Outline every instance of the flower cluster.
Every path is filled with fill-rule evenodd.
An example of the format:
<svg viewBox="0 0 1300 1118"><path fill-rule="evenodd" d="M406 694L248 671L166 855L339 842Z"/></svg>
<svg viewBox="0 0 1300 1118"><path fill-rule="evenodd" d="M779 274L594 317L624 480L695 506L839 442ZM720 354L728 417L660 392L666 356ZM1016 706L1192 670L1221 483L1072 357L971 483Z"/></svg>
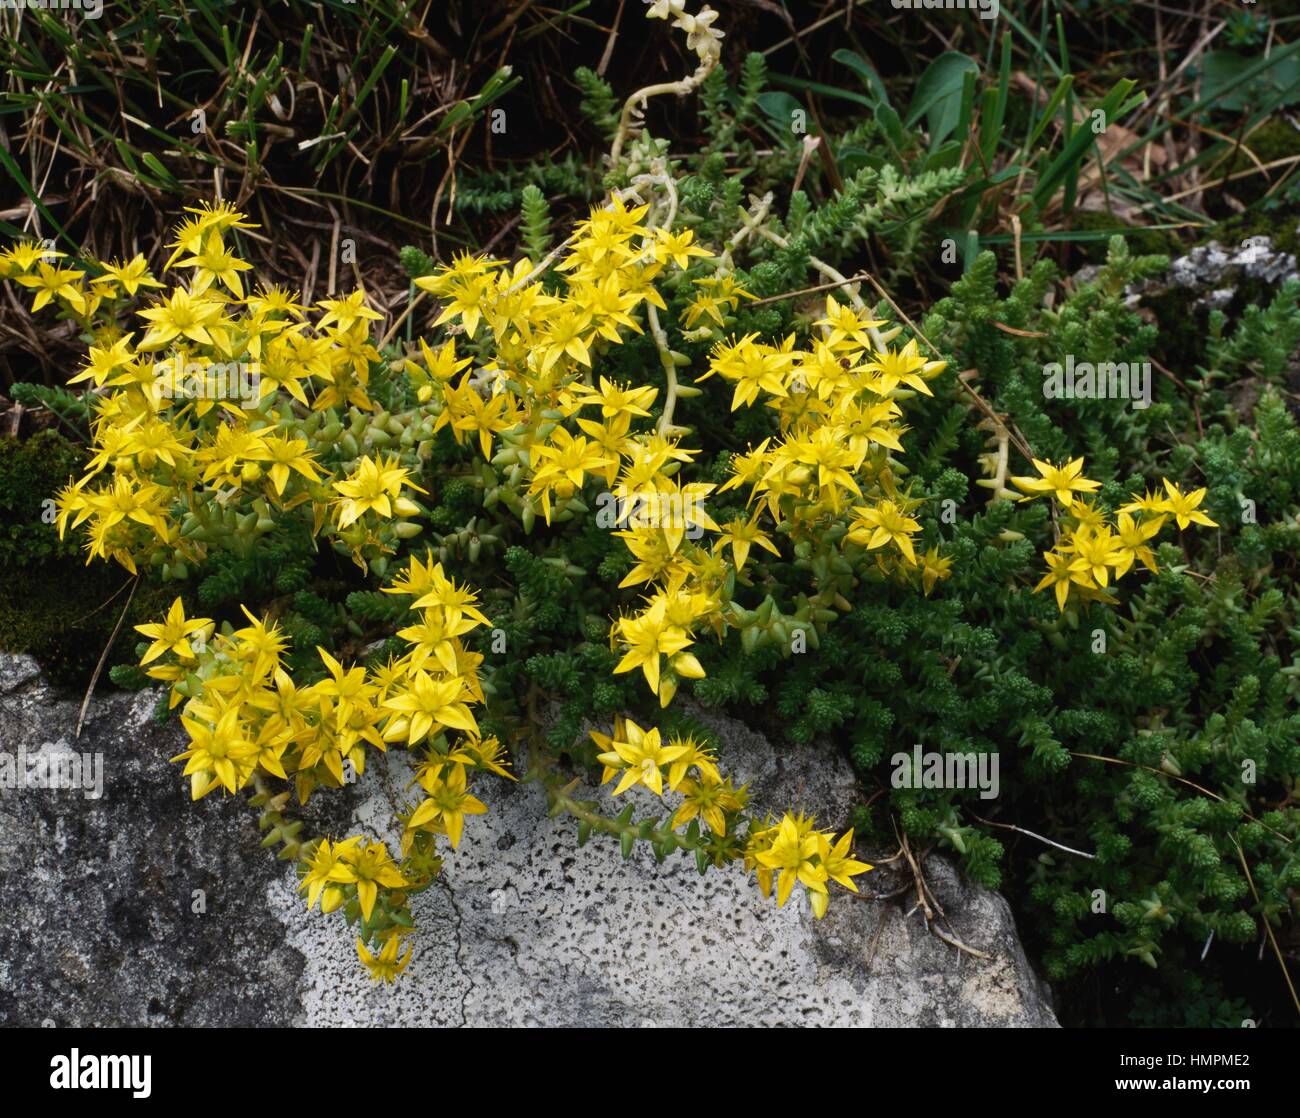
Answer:
<svg viewBox="0 0 1300 1118"><path fill-rule="evenodd" d="M413 282L437 307L434 339L392 348L373 331L382 317L361 290L305 305L295 292L257 284L237 248L254 224L225 202L188 209L159 277L143 259L71 266L46 246L23 242L0 256L0 273L32 291L36 310L51 304L90 338L87 360L71 382L84 387L92 410L90 466L57 496L58 531L82 530L89 559L113 559L132 572L183 580L222 551L251 560L287 539L325 542L379 579L397 573L385 592L404 596L413 616L396 634L408 650L386 664L365 666L320 648L321 679L294 680L276 610L238 629L185 615L179 599L166 619L141 627L146 674L169 684L190 743L181 756L194 798L249 789L269 836L300 862L309 901L360 922L362 960L385 979L406 965L395 940L411 926L406 900L439 870L438 842L458 846L468 818L487 810L470 789L475 772L509 776L504 746L479 732L481 654L463 640L488 619L441 566L509 535L590 522L592 497L612 499L618 513L609 525L631 560L618 590L636 589L640 603L616 608L608 629L615 674L637 673L663 707L685 681L706 677L697 642L738 634L746 650L809 641L844 609L861 577L915 579L929 592L949 560L913 549L916 501L896 483L889 454L901 451L901 403L941 371L863 307L828 298L810 346L733 332L746 290L727 249L713 250L678 220L677 185L663 160L636 158L625 186L591 212L546 259L513 262L465 254ZM804 816L787 816L809 853L787 879L777 830L747 820L748 792L725 779L703 746L619 719L600 756L607 778L679 797L668 831L717 864L746 859L766 888L778 868L782 904L796 878L815 895L867 868L830 872L836 858ZM282 813L288 803L363 775L368 752L398 742L419 755L398 858L362 837L306 842ZM773 409L780 434L748 448L715 483L690 477L702 449L686 445L692 430L673 421L678 405L706 391L681 380L692 360L669 345L667 295L675 299L681 337L714 344L704 375L732 384L732 410L758 405ZM705 78L721 56L715 10L658 0L646 14L673 22L700 60L696 74L670 87L684 94ZM484 523L444 537L424 559L403 554L452 480L474 490ZM752 602L758 555L789 560L809 574L810 590L785 614L771 593ZM663 370L663 387L610 373L617 348L638 337L652 342ZM639 118L652 86L629 97L614 150ZM718 524L706 504L745 496L748 508ZM456 461L451 477L427 468L438 446L439 462Z"/></svg>
<svg viewBox="0 0 1300 1118"><path fill-rule="evenodd" d="M781 820L758 823L743 816L749 802L748 788L723 777L713 752L690 736L673 736L664 742L658 729L644 729L629 719L618 719L612 736L592 730L591 737L602 750L597 757L604 767L602 784L619 778L613 794L617 796L640 784L662 800L669 791L682 797L668 824L673 831L687 825L698 834L697 818L709 829L695 849L716 865L741 860L746 869L754 872L763 895L770 896L775 879L778 907L784 907L796 883L803 885L814 915L820 919L829 908L828 882L833 880L854 893L858 890L852 878L874 868L852 857L853 829L840 836L817 830L814 818L786 812Z"/></svg>
<svg viewBox="0 0 1300 1118"><path fill-rule="evenodd" d="M720 55L723 34L712 26L719 14L705 3L695 15L686 11L686 0L644 0L649 5L646 18L671 20L674 27L684 32L687 37L687 48L695 52L704 64Z"/></svg>
<svg viewBox="0 0 1300 1118"><path fill-rule="evenodd" d="M1193 523L1216 528L1217 524L1199 509L1207 490L1203 488L1186 493L1167 478L1162 479L1164 493L1135 494L1112 514L1088 497L1100 488L1100 483L1083 475L1084 459L1077 458L1060 466L1033 458L1038 477L1013 477L1011 482L1024 492L1023 501L1046 495L1058 504L1065 517L1056 546L1043 553L1048 570L1034 590L1053 589L1059 610L1064 611L1071 596L1085 602L1118 603L1107 588L1140 564L1154 574L1159 570L1152 542L1169 520L1173 520L1181 532Z"/></svg>
<svg viewBox="0 0 1300 1118"><path fill-rule="evenodd" d="M384 751L397 741L419 757L416 781L423 796L403 814L402 862L395 863L383 843L356 836L337 842L300 843L295 839L301 824L278 824L275 833L300 860L309 907L319 902L325 913L342 908L351 923L360 920L359 954L377 976L390 977L404 966L387 942L412 928L406 895L427 885L439 867L437 844L444 838L454 850L460 844L466 817L485 813L487 807L468 790L473 773L488 772L511 778L498 739L482 736L472 709L485 701L478 673L483 656L469 650L461 638L486 622L473 593L446 577L440 564L413 556L407 569L384 590L404 598L417 621L396 635L410 646L405 654L372 669L343 665L325 649L317 649L326 674L314 684L298 685L282 664L287 641L278 624L245 611L249 625L216 633L210 618L186 618L179 597L163 621L136 627L150 642L140 659L150 676L170 683L172 707L182 704L180 718L191 744L180 756L195 800L220 788L231 794L252 783L271 814L280 812L290 793L271 793L270 781L290 783L302 803L319 787L338 788L364 773L368 748ZM375 938L386 942L377 958L364 945Z"/></svg>
<svg viewBox="0 0 1300 1118"><path fill-rule="evenodd" d="M261 537L292 517L380 575L399 541L417 535L420 507L410 494L425 492L410 479L415 456L403 466L388 447L431 447L432 418L424 429L401 425L371 402L367 390L372 365L380 361L369 327L380 315L366 305L364 291L320 301L310 313L292 293L272 286L248 290L240 276L250 268L228 245L229 238L251 225L225 203L197 208L177 227L168 268L175 278L170 289L150 274L142 257L124 264L101 264L95 278L45 259L60 255L33 243L20 243L0 256L0 266L16 282L34 291L34 309L53 301L91 337L87 361L69 383L89 385L94 399L93 456L86 474L58 495L58 530L87 524L87 558L112 558L135 574L141 562L181 579L216 548L249 555ZM155 298L130 321L129 301L156 288Z"/></svg>
<svg viewBox="0 0 1300 1118"><path fill-rule="evenodd" d="M705 669L691 648L702 632L782 644L831 620L866 555L880 571L924 570L910 546L909 499L892 484L887 451L900 449L899 393L922 390L941 366L889 346L878 321L830 299L813 348L725 335L745 292L727 261L671 225L672 199L641 200L632 189L593 209L553 259L538 266L464 255L415 283L441 302L442 341L420 344L399 363L415 406L390 416L369 398L370 376L383 364L363 291L304 307L291 291L245 287L246 265L227 244L250 224L226 204L196 209L175 231L169 289L139 261L108 266L91 282L77 269L49 269L32 244L6 253L4 267L92 334L86 367L75 377L95 400L90 468L57 499L59 532L85 525L88 555L182 579L219 547L253 555L261 538L295 522L380 576L424 514L416 475L434 439L444 436L483 459L483 508L531 533L537 522L558 525L589 514L589 491L603 488L620 510L613 527L634 561L621 586L645 589L641 606L610 624L617 673L639 671L662 705ZM345 666L321 648L324 679L299 686L283 666L286 637L267 617L213 638L212 621L185 618L179 599L168 618L140 630L153 641L142 657L149 675L169 683L191 746L181 755L194 797L249 787L272 816L287 802L267 781L286 780L300 799L363 774L367 751L398 741L423 754L415 780L423 797L406 811L400 863L385 863L372 843L300 843L290 823L275 831L303 861L312 899L361 921L362 946L410 927L404 897L437 872L436 839L458 846L466 818L487 809L468 789L472 771L506 772L501 744L481 737L470 707L485 701L476 670L483 658L460 639L488 620L435 562L416 557L386 591L409 596L416 621L397 632L411 650L383 667ZM656 283L701 261L704 273L688 277L683 328L717 341L705 376L734 382L733 408L764 401L778 412L782 434L736 459L723 489L747 486L751 512L719 526L704 507L716 486L681 477L697 454L671 419L676 404L703 391L677 381L686 358L668 347L658 315L668 307ZM683 797L671 827L706 824L710 835L729 838L727 861L742 855L736 828L747 799L692 742L664 745L668 790ZM784 617L770 597L750 610L740 602L756 552L780 556L782 538L828 586ZM648 330L661 353L668 392L593 373L615 347ZM607 743L607 774L622 768L662 795L649 754L659 735L631 724ZM222 391L228 367L256 369L247 393ZM368 961L377 974L390 977L402 964L386 945ZM130 302L139 296L143 328L130 329ZM561 287L543 284L550 263Z"/></svg>

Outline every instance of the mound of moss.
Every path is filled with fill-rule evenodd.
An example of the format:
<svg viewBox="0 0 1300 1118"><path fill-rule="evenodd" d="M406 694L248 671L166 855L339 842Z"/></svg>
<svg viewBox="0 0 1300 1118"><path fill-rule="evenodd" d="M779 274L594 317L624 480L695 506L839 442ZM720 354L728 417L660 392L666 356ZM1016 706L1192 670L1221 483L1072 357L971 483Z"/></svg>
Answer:
<svg viewBox="0 0 1300 1118"><path fill-rule="evenodd" d="M52 680L68 687L83 688L89 680L130 594L131 575L117 565L98 562L86 566L74 539L59 540L53 521L53 498L83 467L86 453L54 430L45 430L26 440L0 438L0 585L0 650L34 655ZM128 616L105 667L130 662L134 646L128 626L155 618L166 609L170 591L142 582L133 597Z"/></svg>

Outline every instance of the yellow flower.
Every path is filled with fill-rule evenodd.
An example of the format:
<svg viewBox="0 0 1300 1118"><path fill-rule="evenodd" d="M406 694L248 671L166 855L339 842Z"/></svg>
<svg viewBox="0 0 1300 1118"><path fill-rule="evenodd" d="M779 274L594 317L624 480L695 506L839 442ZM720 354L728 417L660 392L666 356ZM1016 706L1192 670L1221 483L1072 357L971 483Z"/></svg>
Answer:
<svg viewBox="0 0 1300 1118"><path fill-rule="evenodd" d="M269 624L267 618L257 619L242 603L240 608L251 624L233 632L234 636L242 642L239 648L241 655L251 656L254 665L253 676L258 680L279 669L281 655L288 642L278 625Z"/></svg>
<svg viewBox="0 0 1300 1118"><path fill-rule="evenodd" d="M797 819L787 812L778 826L770 847L755 856L758 864L777 873L777 895L778 907L782 907L788 899L797 881L813 893L826 893L827 870L820 862L821 836L813 830L811 819Z"/></svg>
<svg viewBox="0 0 1300 1118"><path fill-rule="evenodd" d="M332 325L340 332L347 332L358 322L378 321L383 319L383 315L366 305L366 295L364 289L359 288L344 298L319 300L316 305L328 312L317 321L317 329L322 330Z"/></svg>
<svg viewBox="0 0 1300 1118"><path fill-rule="evenodd" d="M454 581L445 577L442 566L439 562L427 571L427 582L421 587L422 593L411 605L411 610L436 608L442 610L447 628L455 636L461 635L480 625L489 625L489 620L477 607L477 594L466 586L457 587ZM411 565L413 576L419 560L413 557Z"/></svg>
<svg viewBox="0 0 1300 1118"><path fill-rule="evenodd" d="M225 340L219 325L223 312L223 305L216 300L199 295L193 295L182 288L177 288L158 305L139 312L140 316L152 324L138 347L143 351L155 350L182 336L207 347Z"/></svg>
<svg viewBox="0 0 1300 1118"><path fill-rule="evenodd" d="M151 638L152 642L140 661L142 666L169 652L173 652L186 661L195 659L189 638L192 634L204 631L214 624L211 619L205 618L186 619L182 600L178 595L172 604L163 622L138 625L134 628L145 636Z"/></svg>
<svg viewBox="0 0 1300 1118"><path fill-rule="evenodd" d="M336 726L344 726L349 720L356 705L368 703L374 692L374 687L366 682L366 670L359 665L347 670L322 647L317 646L317 651L330 675L313 686L317 696L335 699Z"/></svg>
<svg viewBox="0 0 1300 1118"><path fill-rule="evenodd" d="M847 538L871 550L892 542L897 546L909 564L915 565L916 561L911 535L921 530L919 522L905 514L893 500L884 500L874 507L863 506L853 508L855 520Z"/></svg>
<svg viewBox="0 0 1300 1118"><path fill-rule="evenodd" d="M1100 587L1107 587L1109 579L1109 568L1116 568L1124 563L1124 552L1110 528L1092 529L1081 527L1064 547L1076 556L1071 568L1085 574Z"/></svg>
<svg viewBox="0 0 1300 1118"><path fill-rule="evenodd" d="M590 313L570 304L570 306L547 319L545 332L539 340L540 370L547 373L561 357L567 356L583 365L590 366L591 358L586 335L591 324Z"/></svg>
<svg viewBox="0 0 1300 1118"><path fill-rule="evenodd" d="M901 351L887 348L864 367L864 371L877 374L879 394L884 395L890 393L901 383L908 385L924 395L933 395L924 378L936 376L946 366L945 362L928 362L919 354L916 339L910 339Z"/></svg>
<svg viewBox="0 0 1300 1118"><path fill-rule="evenodd" d="M707 257L711 255L708 250L694 244L694 231L689 229L674 235L664 228L657 228L655 232L654 257L661 262L673 261L679 269L689 268L691 257Z"/></svg>
<svg viewBox="0 0 1300 1118"><path fill-rule="evenodd" d="M182 713L181 722L191 738L190 747L171 760L187 760L182 774L192 778L192 798L197 800L219 785L232 794L251 776L258 748L246 739L235 707L220 713L213 725Z"/></svg>
<svg viewBox="0 0 1300 1118"><path fill-rule="evenodd" d="M1167 479L1162 479L1166 492L1166 497L1157 505L1160 510L1173 515L1180 529L1186 529L1191 522L1211 527L1218 527L1217 523L1210 519L1205 513L1197 510L1207 492L1205 487L1184 494L1177 485Z"/></svg>
<svg viewBox="0 0 1300 1118"><path fill-rule="evenodd" d="M436 679L426 672L418 670L403 687L384 699L384 708L398 715L384 732L384 739L390 741L404 737L410 745L414 745L433 733L447 727L477 734L478 727L466 703L464 682L458 677Z"/></svg>
<svg viewBox="0 0 1300 1118"><path fill-rule="evenodd" d="M675 734L667 741L670 748L682 747L684 751L671 764L668 774L668 785L671 790L676 790L686 777L687 771L694 769L697 776L707 781L721 782L722 777L718 768L716 756L708 746L696 741L692 735L682 736Z"/></svg>
<svg viewBox="0 0 1300 1118"><path fill-rule="evenodd" d="M449 765L451 771L446 777L429 769L420 783L429 795L416 809L407 821L407 829L414 829L436 820L444 828L453 849L458 847L462 835L465 815L484 815L488 809L479 799L468 793L465 767L458 764Z"/></svg>
<svg viewBox="0 0 1300 1118"><path fill-rule="evenodd" d="M190 267L196 271L191 284L191 294L201 295L209 289L214 282L220 282L237 298L243 298L244 294L239 272L251 269L251 265L237 257L224 246L220 231L211 229L201 251L188 258L176 262L176 267Z"/></svg>
<svg viewBox="0 0 1300 1118"><path fill-rule="evenodd" d="M88 380L93 380L95 386L100 387L119 370L129 365L135 358L131 345L131 334L126 334L109 344L90 345L88 349L88 358L86 367L80 372L69 379L68 384L77 383Z"/></svg>
<svg viewBox="0 0 1300 1118"><path fill-rule="evenodd" d="M413 516L420 510L413 502L400 496L402 488L406 486L422 493L427 492L407 479L411 470L399 466L397 457L382 457L377 461L368 456L363 458L356 469L345 480L333 482L333 488L345 498L339 504L338 525L341 529L349 526L367 512L372 510L385 519L392 517L395 511L400 516Z"/></svg>
<svg viewBox="0 0 1300 1118"><path fill-rule="evenodd" d="M754 403L761 390L777 397L789 396L784 379L794 360L791 352L777 349L755 341L756 335L750 334L735 342L718 345L710 356L709 370L698 379L702 381L715 374L735 383L731 405L732 411Z"/></svg>
<svg viewBox="0 0 1300 1118"><path fill-rule="evenodd" d="M534 444L530 452L535 461L533 477L528 491L530 496L539 496L545 518L550 523L552 495L560 500L568 500L581 488L587 473L594 473L610 463L596 444L584 436L575 436L561 426L551 433L551 442Z"/></svg>
<svg viewBox="0 0 1300 1118"><path fill-rule="evenodd" d="M1153 494L1148 491L1140 496L1134 494L1130 502L1120 507L1119 511L1127 513L1140 514L1147 517L1157 517L1163 520L1163 506L1165 499L1161 494Z"/></svg>
<svg viewBox="0 0 1300 1118"><path fill-rule="evenodd" d="M472 363L472 358L457 359L454 339L447 340L436 354L421 337L419 344L424 364L423 370L414 362L408 359L406 367L417 387L418 398L422 404L427 402L433 394L433 386L426 382L431 378L435 383L446 384L460 371Z"/></svg>
<svg viewBox="0 0 1300 1118"><path fill-rule="evenodd" d="M291 469L311 481L316 482L321 479L314 466L314 458L308 447L306 440L291 438L285 435L267 437L264 443L270 465L267 471L277 495L282 495L290 476Z"/></svg>
<svg viewBox="0 0 1300 1118"><path fill-rule="evenodd" d="M65 253L54 250L51 246L40 242L20 241L0 254L0 260L13 269L19 272L29 272L40 260L48 261L65 257Z"/></svg>
<svg viewBox="0 0 1300 1118"><path fill-rule="evenodd" d="M1035 593L1049 587L1053 587L1059 610L1063 612L1071 583L1090 588L1093 584L1091 576L1083 569L1075 566L1075 560L1071 555L1049 550L1043 554L1048 567L1048 572L1033 589Z"/></svg>
<svg viewBox="0 0 1300 1118"><path fill-rule="evenodd" d="M950 577L953 558L941 556L937 545L931 547L921 557L921 575L924 595L928 596L937 582Z"/></svg>
<svg viewBox="0 0 1300 1118"><path fill-rule="evenodd" d="M601 376L599 380L599 389L586 385L576 384L573 390L575 407L598 406L602 416L606 419L621 415L636 417L650 417L649 408L657 397L658 390L649 386L635 387L617 384Z"/></svg>
<svg viewBox="0 0 1300 1118"><path fill-rule="evenodd" d="M381 887L388 889L402 889L410 884L402 875L388 853L382 842L369 842L360 847L360 839L348 840L358 845L345 845L342 862L338 868L340 882L355 884L363 918L369 921Z"/></svg>
<svg viewBox="0 0 1300 1118"><path fill-rule="evenodd" d="M478 433L480 448L486 461L491 461L493 435L513 428L520 421L513 396L505 392L500 392L485 399L466 377L459 387L444 389L445 407L434 424L435 432L449 423L457 443L462 443L464 433Z"/></svg>
<svg viewBox="0 0 1300 1118"><path fill-rule="evenodd" d="M726 835L726 815L742 810L747 798L743 789L738 792L729 780L724 781L702 776L700 780L689 779L683 780L678 789L685 798L673 816L671 826L675 829L689 823L691 819L700 816L715 834Z"/></svg>
<svg viewBox="0 0 1300 1118"><path fill-rule="evenodd" d="M164 285L149 274L147 262L143 255L138 254L130 261L122 264L116 263L102 265L105 274L91 279L92 285L119 286L129 295L134 296L140 288L159 288Z"/></svg>
<svg viewBox="0 0 1300 1118"><path fill-rule="evenodd" d="M434 325L440 325L459 317L466 333L472 339L476 332L491 294L493 285L491 276L474 276L465 278L452 277L450 282L434 292L445 298L447 303ZM416 285L428 290L435 290L425 279L416 279Z"/></svg>
<svg viewBox="0 0 1300 1118"><path fill-rule="evenodd" d="M350 882L351 876L344 866L343 853L353 848L361 839L354 837L332 845L327 838L320 840L309 858L304 861L305 873L298 890L308 892L307 905L309 910L315 906L323 890L329 886Z"/></svg>
<svg viewBox="0 0 1300 1118"><path fill-rule="evenodd" d="M757 513L747 520L736 518L723 525L716 546L722 548L729 545L732 550L732 559L737 571L742 571L746 563L751 545L755 544L779 558L781 553L766 533L759 528Z"/></svg>
<svg viewBox="0 0 1300 1118"><path fill-rule="evenodd" d="M853 348L871 349L873 342L869 331L886 324L881 320L872 319L835 299L833 295L827 295L825 305L825 315L814 324L828 328L827 342L835 348Z"/></svg>
<svg viewBox="0 0 1300 1118"><path fill-rule="evenodd" d="M56 268L42 260L34 274L20 275L14 278L20 285L34 289L36 293L32 306L32 311L38 311L57 296L65 301L80 314L86 314L87 307L84 293L78 284L85 274L82 270Z"/></svg>
<svg viewBox="0 0 1300 1118"><path fill-rule="evenodd" d="M825 843L821 858L829 878L856 893L857 888L851 877L873 870L873 865L855 860L851 855L854 836L852 827L831 846L828 839Z"/></svg>
<svg viewBox="0 0 1300 1118"><path fill-rule="evenodd" d="M357 950L360 961L367 967L373 980L391 983L409 964L412 954L412 949L409 945L404 956L398 959L399 943L398 935L390 933L377 957L371 953L359 937L357 941Z"/></svg>
<svg viewBox="0 0 1300 1118"><path fill-rule="evenodd" d="M1013 477L1011 481L1028 495L1020 500L1025 500L1042 493L1051 493L1062 506L1068 509L1072 502L1074 492L1092 492L1100 488L1100 483L1081 476L1084 458L1077 458L1062 466L1056 467L1049 461L1032 460L1034 466L1040 473L1041 477Z"/></svg>
<svg viewBox="0 0 1300 1118"><path fill-rule="evenodd" d="M609 770L622 770L622 776L613 794L617 796L637 784L642 784L659 796L663 795L664 784L662 767L669 765L687 752L687 747L681 744L665 746L661 741L659 728L644 730L631 720L626 720L624 727L625 740L612 739L610 750L597 756Z"/></svg>
<svg viewBox="0 0 1300 1118"><path fill-rule="evenodd" d="M202 476L205 481L215 480L238 487L243 483L255 483L262 475L260 463L269 459L272 455L262 434L228 424L221 424L211 446L205 447L196 453L196 460L205 466Z"/></svg>
<svg viewBox="0 0 1300 1118"><path fill-rule="evenodd" d="M1122 553L1122 560L1115 568L1116 578L1122 577L1130 568L1135 560L1140 560L1147 569L1155 573L1158 569L1153 552L1146 542L1158 533L1162 525L1163 517L1152 520L1136 520L1126 512L1119 512L1117 519L1117 537Z"/></svg>
<svg viewBox="0 0 1300 1118"><path fill-rule="evenodd" d="M660 689L660 655L674 656L694 642L685 629L670 622L667 617L667 600L661 597L654 600L641 615L631 618L620 618L614 628L614 633L621 642L627 646L627 650L613 672L617 674L641 668L652 691L658 694Z"/></svg>

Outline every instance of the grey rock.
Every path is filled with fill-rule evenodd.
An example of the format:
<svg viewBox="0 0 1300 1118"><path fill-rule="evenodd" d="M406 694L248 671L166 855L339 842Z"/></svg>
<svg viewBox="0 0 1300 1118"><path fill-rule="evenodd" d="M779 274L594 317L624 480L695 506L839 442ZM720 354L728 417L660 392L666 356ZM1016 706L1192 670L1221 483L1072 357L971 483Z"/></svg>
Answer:
<svg viewBox="0 0 1300 1118"><path fill-rule="evenodd" d="M486 778L480 790L491 813L470 820L438 883L412 900L418 927L410 969L392 987L372 984L356 961L354 938L341 919L307 912L292 872L259 847L253 813L242 799L211 796L193 805L171 757L183 748L177 728L150 721L157 694L105 692L94 699L81 741L72 743L79 699L52 691L26 657L0 656L0 752L99 752L104 757L104 795L95 800L78 791L32 788L0 794L0 842L6 842L0 886L0 1023L239 1025L817 1025L1054 1026L1049 993L1031 972L1004 899L962 881L946 861L932 856L924 872L950 935L989 958L960 952L928 931L909 894L891 902L836 896L824 921L815 921L797 894L782 910L736 868L702 875L680 854L659 865L640 845L626 864L612 841L598 837L580 849L572 820L548 817L540 788ZM825 826L842 826L857 794L848 763L831 744L785 753L735 720L698 712L720 734L726 770L750 783L757 804L811 810ZM359 830L392 839L392 809L410 774L403 755L394 752L349 793L313 796L310 826L337 836ZM865 893L888 893L910 882L891 864L858 879ZM193 912L195 889L204 890L207 912Z"/></svg>
<svg viewBox="0 0 1300 1118"><path fill-rule="evenodd" d="M80 698L51 689L29 658L0 654L0 755L28 754L28 772L39 772L31 757L76 753L102 762L102 796L77 788L24 787L0 790L0 1014L0 1024L61 1026L248 1025L287 1023L297 1011L297 984L305 966L302 956L285 942L282 926L264 904L262 892L285 868L259 847L255 817L246 804L214 796L195 806L170 759L182 748L177 730L151 721L157 694L102 691L92 702L80 741L73 742Z"/></svg>
<svg viewBox="0 0 1300 1118"><path fill-rule="evenodd" d="M1221 309L1227 306L1236 295L1238 284L1245 279L1257 280L1269 285L1278 285L1300 275L1294 255L1274 249L1272 239L1264 234L1246 238L1235 248L1228 248L1213 240L1172 261L1163 285L1192 289L1200 295L1193 306L1206 309Z"/></svg>
<svg viewBox="0 0 1300 1118"><path fill-rule="evenodd" d="M1200 290L1207 289L1221 290L1224 277L1242 276L1272 284L1279 284L1298 275L1295 256L1274 249L1271 238L1266 235L1247 237L1236 249L1228 249L1213 240L1174 260L1170 265L1169 280L1176 285Z"/></svg>
<svg viewBox="0 0 1300 1118"><path fill-rule="evenodd" d="M1193 305L1197 309L1222 309L1232 302L1243 279L1257 280L1271 286L1279 286L1286 281L1300 276L1295 255L1274 248L1272 239L1265 234L1247 237L1235 248L1228 248L1212 240L1171 261L1167 272L1161 277L1129 285L1124 292L1126 306L1135 307L1145 298L1176 288L1185 288L1198 293ZM1100 265L1090 264L1083 266L1074 273L1072 281L1076 289L1094 281L1101 271Z"/></svg>

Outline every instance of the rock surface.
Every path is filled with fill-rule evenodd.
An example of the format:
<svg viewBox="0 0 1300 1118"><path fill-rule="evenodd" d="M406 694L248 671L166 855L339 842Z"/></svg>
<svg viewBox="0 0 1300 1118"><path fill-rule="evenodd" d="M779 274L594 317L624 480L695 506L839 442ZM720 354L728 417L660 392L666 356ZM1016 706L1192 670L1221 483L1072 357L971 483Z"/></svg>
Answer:
<svg viewBox="0 0 1300 1118"><path fill-rule="evenodd" d="M641 846L625 864L613 842L597 837L580 849L572 821L548 818L540 789L494 781L487 789L491 813L469 821L460 849L449 856L442 881L413 901L418 926L414 961L397 985L374 986L356 962L353 940L342 920L305 912L290 870L259 848L254 814L241 799L212 796L194 805L169 758L181 749L179 729L149 720L157 695L106 692L93 700L77 751L103 756L103 796L39 787L0 791L0 1024L111 1025L685 1025L1053 1026L1049 996L1026 962L1005 900L961 881L945 861L932 857L925 874L952 935L990 959L962 953L928 932L909 894L889 903L837 896L825 920L815 921L797 897L779 911L737 870L699 874L680 854L659 866ZM711 715L729 772L750 782L757 802L813 810L826 825L841 824L855 796L850 768L830 745L783 755L738 722ZM26 657L0 655L0 753L46 755L72 749L79 701L51 689ZM387 836L394 796L407 780L396 757L347 794L313 796L314 825L336 834L362 829ZM886 867L859 879L866 893L891 893L906 880Z"/></svg>
<svg viewBox="0 0 1300 1118"><path fill-rule="evenodd" d="M1247 280L1257 281L1271 288L1300 277L1296 257L1274 246L1273 238L1266 235L1254 235L1246 238L1235 247L1222 245L1215 239L1171 260L1165 275L1127 286L1125 293L1126 306L1136 307L1146 298L1174 289L1186 289L1196 294L1192 306L1199 310L1223 309L1232 302L1241 283ZM1073 283L1077 288L1095 280L1101 270L1101 265L1084 265L1073 275Z"/></svg>

